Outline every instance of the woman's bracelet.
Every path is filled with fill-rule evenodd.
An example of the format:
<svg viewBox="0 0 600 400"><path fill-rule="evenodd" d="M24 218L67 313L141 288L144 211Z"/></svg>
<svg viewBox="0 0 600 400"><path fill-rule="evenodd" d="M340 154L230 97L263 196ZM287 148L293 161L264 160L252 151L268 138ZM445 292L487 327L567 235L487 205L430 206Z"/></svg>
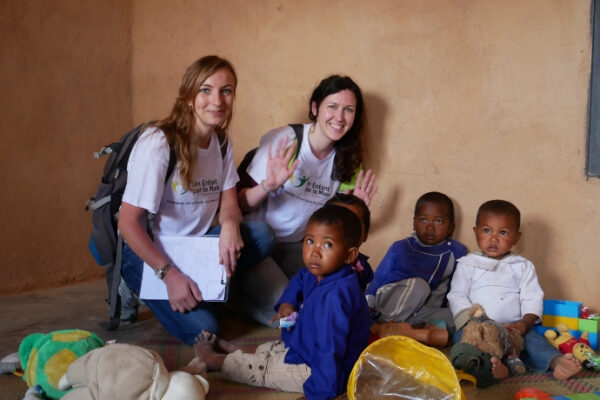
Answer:
<svg viewBox="0 0 600 400"><path fill-rule="evenodd" d="M280 188L276 188L275 190L269 190L265 185L265 180L261 180L260 185L264 192L269 195L275 193Z"/></svg>

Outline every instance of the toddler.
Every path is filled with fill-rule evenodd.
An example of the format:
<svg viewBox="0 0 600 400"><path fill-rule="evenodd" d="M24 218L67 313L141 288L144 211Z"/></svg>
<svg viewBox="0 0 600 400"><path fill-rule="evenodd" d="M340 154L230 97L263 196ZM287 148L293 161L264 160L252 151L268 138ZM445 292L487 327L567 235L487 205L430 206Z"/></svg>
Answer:
<svg viewBox="0 0 600 400"><path fill-rule="evenodd" d="M467 253L465 246L450 238L454 229L454 208L452 200L444 194L437 192L430 192L421 196L416 202L413 221L414 232L411 236L396 242L392 245L376 270L373 280L366 292L367 301L376 322L382 323L403 322L414 325L437 325L445 331L445 343L430 343L444 346L449 338L446 328L452 329L454 325L452 315L446 304L446 296L451 278L455 268L456 260ZM402 328L398 333L403 335ZM403 326L397 325L399 329Z"/></svg>
<svg viewBox="0 0 600 400"><path fill-rule="evenodd" d="M196 356L206 363L208 371L220 371L226 379L255 386L268 387L291 392L303 392L308 399L331 399L345 392L348 377L354 364L367 344L369 337L369 317L367 304L360 288L358 278L352 266L357 256L362 231L359 218L345 207L326 205L314 213L309 219L303 242L303 261L306 267L300 270L291 280L275 307L277 313L274 319L289 316L294 312L298 313L294 327L282 331L281 340L264 343L256 347L241 347L219 339L205 330L197 339L195 346Z"/></svg>
<svg viewBox="0 0 600 400"><path fill-rule="evenodd" d="M457 332L454 341L458 343L462 334L462 329L469 319L468 311L472 304L478 303L483 306L489 318L508 327L518 329L524 338L524 348L520 356L526 367L535 371L553 370L554 377L558 379L566 379L580 371L581 366L572 354L563 355L556 349L541 335L531 328L534 323L540 319L543 311L543 292L539 284L534 265L528 260L511 252L511 248L517 243L521 236L520 227L520 212L512 203L502 200L491 200L481 205L478 211L474 231L480 252L470 253L458 260L458 265L452 280L448 301L455 319ZM491 357L492 376L496 379L506 378L510 373L505 361Z"/></svg>

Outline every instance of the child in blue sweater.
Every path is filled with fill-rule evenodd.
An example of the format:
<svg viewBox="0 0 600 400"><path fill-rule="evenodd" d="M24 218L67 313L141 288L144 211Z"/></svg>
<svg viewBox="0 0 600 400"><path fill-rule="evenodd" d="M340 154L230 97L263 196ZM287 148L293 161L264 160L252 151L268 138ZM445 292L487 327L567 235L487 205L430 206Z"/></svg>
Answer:
<svg viewBox="0 0 600 400"><path fill-rule="evenodd" d="M467 253L465 246L450 238L454 229L454 207L451 199L444 194L437 192L430 192L421 196L416 202L413 222L414 232L411 236L396 242L392 245L376 270L374 277L366 292L367 301L375 322L383 323L396 322L406 322L412 325L444 325L451 331L454 327L452 314L447 305L446 296L452 276L456 266L456 260Z"/></svg>
<svg viewBox="0 0 600 400"><path fill-rule="evenodd" d="M360 221L353 212L344 207L332 205L326 205L314 213L308 222L303 243L303 260L306 266L293 277L275 307L277 313L274 319L288 316L297 311L297 318L294 327L282 331L281 340L264 343L256 347L242 347L219 339L214 335L205 331L198 337L195 346L196 356L206 363L208 371L219 371L227 379L242 383L292 392L303 392L308 400L332 399L344 392L352 367L368 343L370 322L367 304L360 287L358 277L352 266L358 254L358 246L362 231Z"/></svg>

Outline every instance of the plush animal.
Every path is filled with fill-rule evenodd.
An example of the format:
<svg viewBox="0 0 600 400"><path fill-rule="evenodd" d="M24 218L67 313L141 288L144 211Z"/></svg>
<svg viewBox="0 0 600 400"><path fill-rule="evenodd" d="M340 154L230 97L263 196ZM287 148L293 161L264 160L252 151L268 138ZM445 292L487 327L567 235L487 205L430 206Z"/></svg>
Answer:
<svg viewBox="0 0 600 400"><path fill-rule="evenodd" d="M577 339L570 333L567 325L563 323L559 323L556 327L557 331L550 329L546 330L544 335L548 341L562 353L565 354L573 352L573 347L578 343L583 343L589 347L588 333L584 331L579 339Z"/></svg>
<svg viewBox="0 0 600 400"><path fill-rule="evenodd" d="M508 328L488 318L483 307L479 304L473 304L469 311L470 318L468 323L464 326L461 341L463 343L471 344L479 350L499 359L503 359L506 356L505 360L512 373L522 373L526 371L525 365L518 357L524 346L523 338L518 330L514 328Z"/></svg>
<svg viewBox="0 0 600 400"><path fill-rule="evenodd" d="M202 375L206 370L205 364L195 359L182 370L169 373L166 368L161 358L157 353L139 346L118 343L108 345L90 352L73 362L69 367L66 373L60 380L60 388L64 390L72 388L62 399L67 400L109 400L114 399L143 400L204 400L210 386Z"/></svg>
<svg viewBox="0 0 600 400"><path fill-rule="evenodd" d="M588 338L588 332L584 331L579 339L577 339L570 333L567 325L563 323L559 323L556 327L557 331L550 329L546 330L544 335L549 342L563 354L572 353L575 357L584 367L592 369L600 370L600 366L597 361L598 357L590 346Z"/></svg>
<svg viewBox="0 0 600 400"><path fill-rule="evenodd" d="M91 350L104 346L104 342L94 333L82 330L69 329L50 332L46 334L38 333L29 335L22 340L18 353L21 365L24 372L23 377L27 384L31 388L38 386L42 395L52 399L57 399L64 395L64 391L58 389L58 382L71 363Z"/></svg>
<svg viewBox="0 0 600 400"><path fill-rule="evenodd" d="M544 335L550 344L551 344L556 348L560 350L562 354L570 353L573 346L577 341L569 331L569 329L567 325L563 323L559 323L556 327L556 331L552 329L549 329L545 331Z"/></svg>

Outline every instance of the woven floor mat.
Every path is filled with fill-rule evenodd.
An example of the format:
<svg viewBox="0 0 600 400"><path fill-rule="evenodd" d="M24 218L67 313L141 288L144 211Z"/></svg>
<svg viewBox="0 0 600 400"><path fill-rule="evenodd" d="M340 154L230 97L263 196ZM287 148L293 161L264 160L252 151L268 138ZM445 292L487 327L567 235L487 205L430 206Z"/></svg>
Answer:
<svg viewBox="0 0 600 400"><path fill-rule="evenodd" d="M237 399L260 400L290 400L299 398L302 394L294 393L286 393L264 388L255 387L236 383L224 380L218 373L209 373L207 377L210 385L207 400L224 400ZM194 356L194 352L193 347L183 344L175 338L168 337L154 340L146 340L138 342L136 344L155 351L162 356L167 369L173 370L188 363ZM233 343L240 345L258 345L265 342L279 339L280 333L278 329L268 328L259 328L242 337L229 340Z"/></svg>
<svg viewBox="0 0 600 400"><path fill-rule="evenodd" d="M582 371L574 377L570 379L561 381L554 379L552 375L548 373L528 373L512 377L502 381L498 384L485 389L477 389L465 388L465 393L467 400L487 400L514 399L517 392L523 388L532 387L556 396L563 395L568 395L578 393L590 393L600 391L600 373L593 371Z"/></svg>
<svg viewBox="0 0 600 400"><path fill-rule="evenodd" d="M590 393L600 391L600 372L586 371L581 372L571 379L560 381L553 378L551 374L545 373L528 373L509 378L494 386L484 389L465 387L465 395L467 400L512 400L520 389L528 387L533 387L544 391L552 395L567 395L577 393ZM222 379L218 373L210 373L208 379L211 386L208 399L215 400L246 399L252 400L257 399L271 400L296 399L301 396L295 393L284 393L262 388L258 388L231 382ZM165 364L170 371L188 363L194 356L193 348L184 344L173 338L167 336L162 338L137 342L136 344L153 350L163 357ZM261 327L245 332L244 336L228 340L239 345L256 345L279 338L279 330L272 328Z"/></svg>

